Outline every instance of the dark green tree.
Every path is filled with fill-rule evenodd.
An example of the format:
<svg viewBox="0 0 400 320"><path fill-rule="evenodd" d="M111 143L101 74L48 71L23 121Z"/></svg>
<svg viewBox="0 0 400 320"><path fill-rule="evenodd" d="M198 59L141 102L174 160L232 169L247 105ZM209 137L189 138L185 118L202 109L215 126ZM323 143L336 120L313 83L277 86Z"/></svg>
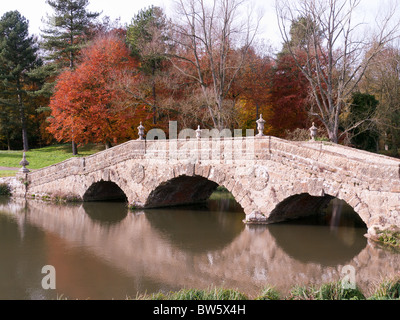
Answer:
<svg viewBox="0 0 400 320"><path fill-rule="evenodd" d="M75 68L77 57L82 47L90 37L92 28L92 24L96 18L101 14L86 11L89 4L89 0L47 0L46 2L53 10L55 14L47 16L47 28L41 30L43 41L41 45L43 49L47 50L47 54L46 59L58 64L59 70L64 67Z"/></svg>
<svg viewBox="0 0 400 320"><path fill-rule="evenodd" d="M289 33L290 37L290 41L284 42L283 44L282 51L277 55L279 56L283 55L290 54L290 50L303 49L307 46L312 36L316 35L317 42L321 41L320 37L321 33L320 27L316 24L317 23L310 18L312 17L306 17L302 16L292 21Z"/></svg>
<svg viewBox="0 0 400 320"><path fill-rule="evenodd" d="M31 81L28 76L29 71L37 67L40 62L37 55L38 48L34 37L30 36L28 31L29 25L28 21L17 11L11 11L4 14L0 20L0 80L2 83L2 91L0 105L2 108L2 119L8 112L10 120L6 127L6 135L10 134L10 126L17 113L22 129L22 139L24 152L29 150L26 115L26 106L25 101L29 99L28 90L31 85Z"/></svg>
<svg viewBox="0 0 400 320"><path fill-rule="evenodd" d="M79 54L82 48L92 36L93 26L96 19L101 13L90 12L86 9L89 4L89 0L47 0L47 4L53 9L54 15L48 15L46 23L47 27L41 31L43 40L41 47L47 52L46 59L51 64L46 64L42 69L36 71L36 77L47 77L48 80L42 88L41 94L51 94L56 76L65 68L74 69L76 65ZM76 143L72 141L72 151L75 156L78 152Z"/></svg>
<svg viewBox="0 0 400 320"><path fill-rule="evenodd" d="M157 91L156 78L163 69L166 60L165 49L167 38L166 32L167 24L166 16L161 8L152 6L147 9L141 10L132 20L131 24L127 30L127 42L131 50L133 56L137 58L141 63L140 71L144 74L148 81L150 90L149 90L152 102L153 116L153 124L156 124L157 120Z"/></svg>
<svg viewBox="0 0 400 320"><path fill-rule="evenodd" d="M352 94L352 101L349 107L349 115L346 120L351 122L352 125L360 123L350 132L352 136L351 143L357 147L364 150L376 152L379 136L375 121L374 120L376 111L379 101L373 95L357 92Z"/></svg>

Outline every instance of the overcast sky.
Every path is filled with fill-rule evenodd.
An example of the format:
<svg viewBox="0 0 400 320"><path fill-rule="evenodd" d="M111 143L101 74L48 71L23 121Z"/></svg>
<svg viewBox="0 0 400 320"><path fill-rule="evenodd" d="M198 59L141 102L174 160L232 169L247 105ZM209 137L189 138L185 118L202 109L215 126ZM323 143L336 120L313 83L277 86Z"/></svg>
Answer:
<svg viewBox="0 0 400 320"><path fill-rule="evenodd" d="M152 5L158 6L164 9L168 17L173 13L172 0L91 0L88 8L90 11L103 12L102 16L108 15L113 19L121 18L121 24L129 23L136 14L142 9L147 8ZM13 10L18 10L23 16L29 20L30 30L30 34L40 34L40 28L43 28L42 18L46 16L46 13L51 13L51 7L46 4L46 0L0 0L0 17L6 12ZM262 23L263 34L263 38L267 38L273 45L280 46L280 35L276 21L275 12L273 5L275 0L253 0L256 4L256 6L264 9L264 15ZM264 34L269 30L268 35Z"/></svg>
<svg viewBox="0 0 400 320"><path fill-rule="evenodd" d="M152 5L158 6L164 9L167 15L170 17L173 11L172 0L91 0L88 8L90 11L103 12L102 16L108 15L113 19L121 18L121 24L129 23L136 14L142 9L147 8ZM51 13L51 7L46 4L46 0L0 0L0 17L6 12L13 10L18 10L23 16L29 20L30 30L30 34L40 34L40 29L44 26L41 19L46 16L46 13ZM261 37L267 39L277 50L282 42L277 23L274 6L275 0L253 0L256 6L262 8L264 12L264 16L262 22L262 33ZM373 14L384 3L380 0L361 0L361 10L368 16Z"/></svg>

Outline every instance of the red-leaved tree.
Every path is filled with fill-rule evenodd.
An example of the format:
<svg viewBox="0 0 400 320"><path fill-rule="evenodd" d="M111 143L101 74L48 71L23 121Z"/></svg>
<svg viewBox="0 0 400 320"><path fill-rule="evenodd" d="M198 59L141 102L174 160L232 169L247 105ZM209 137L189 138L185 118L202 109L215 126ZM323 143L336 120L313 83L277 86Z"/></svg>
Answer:
<svg viewBox="0 0 400 320"><path fill-rule="evenodd" d="M307 80L296 65L294 60L289 54L280 56L275 67L275 71L272 78L270 93L271 109L273 114L270 119L272 128L272 134L277 136L284 137L286 131L292 131L298 128L303 128L307 129L309 125L309 117L308 112L310 107L308 99L309 95L309 84Z"/></svg>
<svg viewBox="0 0 400 320"><path fill-rule="evenodd" d="M136 104L131 104L129 98L116 84L120 76L126 77L128 72L134 79L138 61L131 57L124 41L115 32L97 38L82 54L82 62L74 71L66 70L58 77L55 93L50 101L51 112L50 125L48 129L58 141L74 141L80 144L92 143L105 143L107 147L122 140L126 140L133 137L135 133L135 126L142 117L140 113L145 112L145 107L140 107Z"/></svg>

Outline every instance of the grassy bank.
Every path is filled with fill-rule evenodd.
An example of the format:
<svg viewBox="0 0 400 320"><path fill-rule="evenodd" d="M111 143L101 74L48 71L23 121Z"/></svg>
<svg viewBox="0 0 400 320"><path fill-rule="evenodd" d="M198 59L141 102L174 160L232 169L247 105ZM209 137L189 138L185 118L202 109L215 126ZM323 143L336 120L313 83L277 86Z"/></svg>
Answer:
<svg viewBox="0 0 400 320"><path fill-rule="evenodd" d="M345 289L340 281L324 284L319 287L311 286L297 286L293 288L287 296L282 296L277 290L272 287L266 287L257 297L249 297L242 293L236 290L219 288L212 288L204 290L196 289L183 289L177 292L159 293L140 295L133 299L127 298L133 300L400 300L400 277L383 281L377 286L372 294L368 296L359 289Z"/></svg>
<svg viewBox="0 0 400 320"><path fill-rule="evenodd" d="M392 227L386 230L378 230L377 232L376 239L372 239L382 244L396 248L400 248L400 230L397 226L392 226Z"/></svg>
<svg viewBox="0 0 400 320"><path fill-rule="evenodd" d="M43 168L63 161L73 157L70 144L64 144L60 145L55 145L37 149L33 149L25 153L29 164L28 169L33 170ZM16 168L20 168L19 162L22 160L23 152L21 151L0 151L0 167ZM104 145L90 144L89 145L83 146L79 148L79 156L87 156L98 152L104 150ZM15 175L18 170L0 170L0 177L11 176Z"/></svg>
<svg viewBox="0 0 400 320"><path fill-rule="evenodd" d="M210 197L210 200L214 200L227 199L227 198L235 200L232 194L224 187L223 186L219 186L212 194Z"/></svg>

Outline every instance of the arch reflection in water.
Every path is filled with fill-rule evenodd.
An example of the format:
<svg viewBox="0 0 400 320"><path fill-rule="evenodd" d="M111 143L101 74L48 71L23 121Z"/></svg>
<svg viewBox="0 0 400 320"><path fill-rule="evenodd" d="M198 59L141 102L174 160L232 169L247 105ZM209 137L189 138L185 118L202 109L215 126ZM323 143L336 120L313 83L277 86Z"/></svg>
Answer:
<svg viewBox="0 0 400 320"><path fill-rule="evenodd" d="M368 242L364 235L367 231L366 226L356 212L345 202L337 199L333 199L324 213L320 214L315 214L304 218L267 226L269 230L279 246L289 255L299 261L307 263L309 262L318 263L324 266L328 266L341 265L345 264L356 256L366 247Z"/></svg>
<svg viewBox="0 0 400 320"><path fill-rule="evenodd" d="M186 206L166 209L148 210L144 211L147 219L150 223L152 227L175 246L180 249L197 253L219 250L227 246L244 230L245 226L242 221L245 215L239 204L233 198L227 198L216 200L210 200L202 205L192 206Z"/></svg>
<svg viewBox="0 0 400 320"><path fill-rule="evenodd" d="M315 246L313 242L320 242L323 234L308 229L300 235L294 232L284 232L287 224L251 227L242 225L243 214L232 212L219 213L211 204L210 212L202 210L173 210L169 212L151 211L144 214L128 212L120 206L121 213L117 213L115 203L107 204L111 210L100 217L92 212L102 209L106 203L92 203L93 207L77 206L63 206L29 202L25 209L24 203L19 211L13 209L16 204L2 205L5 213L26 227L35 228L35 235L42 240L27 239L17 246L27 246L26 250L8 251L4 259L16 261L15 255L27 252L36 252L35 257L44 257L34 265L42 266L48 264L53 265L57 271L57 291L70 298L90 299L123 299L128 295L134 297L138 293L174 290L184 288L206 288L212 285L236 288L250 295L257 295L265 285L272 285L285 294L295 285L311 283L316 284L340 279L340 265L349 264L356 266L357 280L362 288L384 276L389 276L400 272L400 256L367 245L364 249L357 243L365 241L364 237L347 226L350 232L342 232L343 222L336 231L324 226L324 233L336 232L339 250ZM306 252L300 247L313 246L314 250L336 251L336 261L326 261L319 255L312 256L313 252ZM25 280L31 275L15 272L14 277L21 278L21 285L32 285ZM36 281L34 291L41 293L40 281ZM345 245L351 246L352 250L342 251ZM23 260L29 266L29 254ZM114 220L109 217L115 214L120 217ZM38 277L42 276L38 267ZM314 241L307 240L306 235Z"/></svg>
<svg viewBox="0 0 400 320"><path fill-rule="evenodd" d="M99 203L95 202L83 202L83 208L86 213L92 220L104 225L108 225L117 224L123 221L127 217L129 210L125 202L102 202L100 206Z"/></svg>

